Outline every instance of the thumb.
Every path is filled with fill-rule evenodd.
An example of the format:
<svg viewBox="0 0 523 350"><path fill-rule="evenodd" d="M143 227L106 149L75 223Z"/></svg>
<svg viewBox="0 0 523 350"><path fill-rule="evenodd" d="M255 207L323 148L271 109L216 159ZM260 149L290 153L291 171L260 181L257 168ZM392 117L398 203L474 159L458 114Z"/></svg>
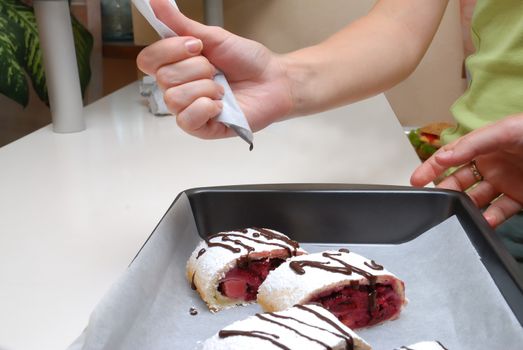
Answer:
<svg viewBox="0 0 523 350"><path fill-rule="evenodd" d="M202 40L207 46L214 46L223 42L226 38L228 33L223 30L217 30L193 20L184 15L172 4L170 0L150 0L150 4L157 18L180 36L192 36Z"/></svg>

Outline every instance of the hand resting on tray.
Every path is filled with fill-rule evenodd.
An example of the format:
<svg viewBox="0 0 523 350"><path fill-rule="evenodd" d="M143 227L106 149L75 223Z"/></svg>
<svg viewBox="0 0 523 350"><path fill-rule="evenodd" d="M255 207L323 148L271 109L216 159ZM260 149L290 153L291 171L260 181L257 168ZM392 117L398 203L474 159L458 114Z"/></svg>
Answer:
<svg viewBox="0 0 523 350"><path fill-rule="evenodd" d="M523 113L504 119L476 130L443 147L414 171L411 180L413 186L423 186L433 181L453 167L460 167L455 171L444 177L437 187L461 191L465 191L479 209L486 207L483 215L492 227L497 226L518 212L523 208Z"/></svg>

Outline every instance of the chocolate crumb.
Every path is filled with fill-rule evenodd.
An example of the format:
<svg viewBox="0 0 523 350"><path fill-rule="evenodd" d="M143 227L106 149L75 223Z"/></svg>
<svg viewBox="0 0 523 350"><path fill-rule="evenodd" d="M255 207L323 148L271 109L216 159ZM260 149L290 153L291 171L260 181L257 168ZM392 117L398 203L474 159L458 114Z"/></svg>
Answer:
<svg viewBox="0 0 523 350"><path fill-rule="evenodd" d="M198 312L196 308L195 307L191 307L189 311L190 315L194 316L198 314Z"/></svg>

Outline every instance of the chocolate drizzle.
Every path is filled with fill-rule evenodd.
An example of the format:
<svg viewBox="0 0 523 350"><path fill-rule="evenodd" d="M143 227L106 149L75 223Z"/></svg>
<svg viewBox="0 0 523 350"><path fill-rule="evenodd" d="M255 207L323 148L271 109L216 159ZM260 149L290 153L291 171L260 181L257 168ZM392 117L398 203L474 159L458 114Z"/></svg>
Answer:
<svg viewBox="0 0 523 350"><path fill-rule="evenodd" d="M277 335L261 331L252 331L230 330L221 330L218 334L220 338L226 338L232 336L244 336L258 338L269 341L276 346L282 349L287 350L292 350L274 339L279 339L279 336Z"/></svg>
<svg viewBox="0 0 523 350"><path fill-rule="evenodd" d="M238 253L242 250L240 248L231 246L230 245L217 242L210 242L210 239L214 237L212 236L205 239L205 241L209 248L216 247L221 247L226 249L234 253Z"/></svg>
<svg viewBox="0 0 523 350"><path fill-rule="evenodd" d="M337 253L325 252L321 255L342 265L340 266L334 266L330 265L330 261L320 261L302 260L290 262L289 267L296 273L300 275L305 274L305 267L311 267L334 273L338 273L346 275L351 275L353 272L366 278L369 282L368 309L369 315L376 309L376 289L375 287L377 276L369 272L348 263L338 258L337 257L348 253L342 252ZM371 264L378 266L380 266L382 270L384 268L371 260ZM373 267L369 266L374 269Z"/></svg>
<svg viewBox="0 0 523 350"><path fill-rule="evenodd" d="M249 237L244 236L240 235L228 234L229 235L225 234L220 237L222 237L222 241L227 242L231 242L244 248L249 253L255 250L254 249L254 248L242 242L241 240L237 239L232 239L229 237L240 237L249 239Z"/></svg>
<svg viewBox="0 0 523 350"><path fill-rule="evenodd" d="M292 320L298 323L323 331L327 332L331 334L344 340L345 340L346 346L346 350L352 350L353 348L353 340L351 336L349 335L348 337L328 330L322 327L312 325L297 319L289 316L285 316L274 313L269 313L272 317ZM327 348L329 349L331 348L326 345L322 344L323 345ZM325 321L324 319L321 320Z"/></svg>
<svg viewBox="0 0 523 350"><path fill-rule="evenodd" d="M332 350L332 347L315 338L309 336L284 323L266 316L270 315L272 317L287 320L291 320L310 327L333 334L333 335L345 340L346 345L345 350L354 350L354 341L352 336L341 327L333 321L314 310L304 305L295 305L296 308L310 313L322 321L328 324L340 333L333 332L325 328L309 324L305 322L289 316L280 315L275 313L261 314L255 314L256 317L263 321L272 323L292 331L303 338L304 338L321 345L328 350ZM255 330L251 331L229 330L222 330L217 334L221 338L226 338L232 336L244 336L258 338L269 341L281 349L290 349L276 340L280 336L273 334Z"/></svg>
<svg viewBox="0 0 523 350"><path fill-rule="evenodd" d="M323 262L319 261L303 260L294 261L290 262L290 268L296 273L301 275L305 274L305 269L303 268L307 266L311 267L316 268L335 273L340 273L346 275L350 275L354 272L364 277L368 280L370 285L374 285L376 281L376 276L366 271L355 266L351 265L336 257L341 255L344 253L337 253L323 252L322 256L337 262L343 266L331 266L329 261Z"/></svg>
<svg viewBox="0 0 523 350"><path fill-rule="evenodd" d="M436 343L438 343L439 347L440 345L443 350L448 350L440 341L436 340Z"/></svg>
<svg viewBox="0 0 523 350"><path fill-rule="evenodd" d="M256 314L255 316L264 321L268 322L273 323L280 326L290 330L302 337L311 341L319 344L323 346L328 350L332 350L332 348L326 344L318 340L308 336L289 326L281 322L274 320L271 319L261 314ZM275 314L271 314L269 315L273 315Z"/></svg>
<svg viewBox="0 0 523 350"><path fill-rule="evenodd" d="M197 255L196 258L197 259L207 251L205 250L207 249L204 248L200 249L200 250Z"/></svg>
<svg viewBox="0 0 523 350"><path fill-rule="evenodd" d="M311 267L316 268L335 273L339 273L348 275L352 275L352 271L345 268L346 267L329 266L330 262L320 262L314 261L303 260L299 261L294 261L290 262L290 268L294 270L294 272L300 275L306 274L304 267Z"/></svg>
<svg viewBox="0 0 523 350"><path fill-rule="evenodd" d="M256 243L269 245L276 246L280 247L286 250L289 254L289 256L295 256L296 254L287 245L278 243L270 242L249 237L249 236L230 233L225 233L221 234L217 234L210 237L222 237L222 241L229 241L242 246L249 252L253 251L255 249L252 247L247 245L239 240L233 240L229 237L239 237Z"/></svg>
<svg viewBox="0 0 523 350"><path fill-rule="evenodd" d="M193 290L197 290L197 288L194 281L196 272L194 272L191 279L191 289Z"/></svg>
<svg viewBox="0 0 523 350"><path fill-rule="evenodd" d="M398 349L393 349L396 350L413 350L415 349L406 346L402 346ZM441 347L441 349L445 350L449 350L444 346L443 347L442 343L436 340L435 342Z"/></svg>
<svg viewBox="0 0 523 350"><path fill-rule="evenodd" d="M287 250L289 256L297 256L297 248L299 248L299 243L286 237L286 236L279 234L267 229L259 228L252 228L256 232L251 233L253 237L249 237L248 234L249 230L245 229L238 231L240 233L228 232L215 234L204 238L208 248L219 247L226 249L234 253L238 253L241 251L240 246L247 251L247 255L255 249L241 240L246 240L261 244L276 246ZM196 259L200 258L207 250L203 247L197 254ZM262 236L267 240L255 239ZM282 243L269 242L273 240L279 241ZM214 240L221 238L221 242L217 242ZM228 244L222 242L229 242L233 245Z"/></svg>
<svg viewBox="0 0 523 350"><path fill-rule="evenodd" d="M377 270L382 270L384 269L382 265L377 264L373 259L372 261L371 259L370 264L368 262L364 262L364 265L372 269Z"/></svg>
<svg viewBox="0 0 523 350"><path fill-rule="evenodd" d="M268 240L272 240L274 239L282 241L294 248L294 252L296 252L296 249L299 248L299 243L281 234L276 233L270 230L262 228L254 228L252 229L257 230L259 234L263 236ZM292 254L295 255L297 254Z"/></svg>
<svg viewBox="0 0 523 350"><path fill-rule="evenodd" d="M310 308L305 305L295 305L295 307L304 311L311 313L321 320L327 323L337 330L343 335L346 337L346 349L348 350L352 350L354 347L354 341L352 336L341 327L337 324L328 318L322 315L316 311Z"/></svg>

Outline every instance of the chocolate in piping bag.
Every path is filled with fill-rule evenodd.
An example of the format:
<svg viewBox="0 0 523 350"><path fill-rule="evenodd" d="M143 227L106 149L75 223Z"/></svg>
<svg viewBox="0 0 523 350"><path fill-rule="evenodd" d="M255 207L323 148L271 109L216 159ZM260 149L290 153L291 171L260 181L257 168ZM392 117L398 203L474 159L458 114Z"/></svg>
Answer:
<svg viewBox="0 0 523 350"><path fill-rule="evenodd" d="M218 71L213 80L224 88L223 105L221 113L217 116L217 120L233 130L245 141L250 145L250 151L253 147L253 134L244 114L241 110L236 100L227 80L222 72ZM157 18L148 0L131 0L135 6L162 38L166 38L178 35ZM175 0L170 0L170 3L178 10Z"/></svg>

